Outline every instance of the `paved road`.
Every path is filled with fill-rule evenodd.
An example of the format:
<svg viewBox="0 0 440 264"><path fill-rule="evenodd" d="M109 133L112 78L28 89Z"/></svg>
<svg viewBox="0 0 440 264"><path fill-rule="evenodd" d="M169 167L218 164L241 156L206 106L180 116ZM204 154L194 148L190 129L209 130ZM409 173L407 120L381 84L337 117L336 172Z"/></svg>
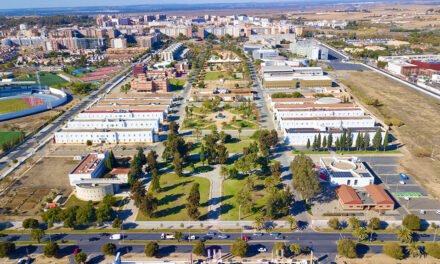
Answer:
<svg viewBox="0 0 440 264"><path fill-rule="evenodd" d="M78 247L91 256L97 257L101 254L101 248L104 243L112 242L117 244L118 248L122 253L142 253L144 249L144 244L150 241L160 241L160 233L124 233L123 240L119 241L110 240L108 235L96 234L58 234L46 235L42 241L60 241L62 240L75 241L75 245L67 245L61 247L61 255L68 255L72 253L74 248ZM343 237L352 238L350 234L326 233L306 232L284 233L285 240L275 240L273 235L265 234L262 236L251 236L249 252L249 257L258 254L258 248L265 247L270 252L275 242L283 242L287 245L294 243L298 243L304 247L310 247L317 257L323 258L323 263L328 263L333 260L336 250L336 242ZM160 250L161 254L166 256L173 252L188 253L192 251L192 245L183 245L176 241L167 245L161 245ZM217 250L221 248L223 253L226 254L230 251L230 245L224 245L225 241L231 242L240 237L241 233L230 233L228 238L217 244L214 242L221 241L217 238L209 243L207 247L213 249ZM41 253L42 247L28 246L23 246L18 248L19 254ZM30 241L29 235L18 235L9 235L2 238L2 241ZM397 240L395 234L377 234L373 239L377 241L393 241ZM377 253L381 252L381 245L374 246L363 246L360 250L364 253L368 252L373 253ZM433 236L427 237L420 237L420 241L433 241ZM207 235L203 233L191 233L191 235L195 235L198 239ZM91 263L99 263L98 257L95 261Z"/></svg>

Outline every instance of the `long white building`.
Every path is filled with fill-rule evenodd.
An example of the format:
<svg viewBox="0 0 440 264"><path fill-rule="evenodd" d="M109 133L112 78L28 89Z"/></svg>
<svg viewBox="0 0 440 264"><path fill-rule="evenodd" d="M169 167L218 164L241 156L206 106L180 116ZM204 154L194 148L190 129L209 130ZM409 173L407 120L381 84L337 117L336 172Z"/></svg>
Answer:
<svg viewBox="0 0 440 264"><path fill-rule="evenodd" d="M55 143L74 144L84 144L89 140L95 143L108 143L112 144L123 143L152 143L158 140L155 134L153 129L126 129L120 130L114 129L110 130L106 129L64 129L55 133Z"/></svg>
<svg viewBox="0 0 440 264"><path fill-rule="evenodd" d="M371 127L375 127L375 120L369 116L338 117L333 116L327 117L301 117L291 118L293 117L282 118L280 121L280 126L282 129L297 128L317 128L317 129L329 127L334 128L348 128Z"/></svg>
<svg viewBox="0 0 440 264"><path fill-rule="evenodd" d="M144 128L148 129L152 129L156 131L160 131L160 123L159 119L111 119L107 118L105 119L73 119L68 121L64 129L68 130L71 129L144 129Z"/></svg>

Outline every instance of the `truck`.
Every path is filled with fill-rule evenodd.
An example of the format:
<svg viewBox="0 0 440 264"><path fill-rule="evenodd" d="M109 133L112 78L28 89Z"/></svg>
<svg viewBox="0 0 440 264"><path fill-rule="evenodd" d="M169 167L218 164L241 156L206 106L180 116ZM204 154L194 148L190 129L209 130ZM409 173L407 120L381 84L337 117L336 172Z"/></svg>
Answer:
<svg viewBox="0 0 440 264"><path fill-rule="evenodd" d="M111 240L120 240L121 238L121 234L113 234L108 238Z"/></svg>
<svg viewBox="0 0 440 264"><path fill-rule="evenodd" d="M161 239L175 239L175 236L172 234L168 234L162 233L161 235Z"/></svg>

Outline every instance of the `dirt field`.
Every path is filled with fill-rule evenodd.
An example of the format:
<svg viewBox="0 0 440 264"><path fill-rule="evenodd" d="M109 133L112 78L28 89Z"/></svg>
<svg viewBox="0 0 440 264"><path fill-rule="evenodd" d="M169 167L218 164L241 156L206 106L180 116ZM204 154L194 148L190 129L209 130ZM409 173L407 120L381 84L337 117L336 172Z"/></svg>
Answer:
<svg viewBox="0 0 440 264"><path fill-rule="evenodd" d="M367 254L369 255L365 255L363 258L355 259L349 259L341 257L337 257L336 259L336 263L341 264L378 264L376 263L385 264L393 264L397 263L404 264L417 264L421 263L426 264L432 264L439 263L439 260L433 258L429 256L421 258L409 258L402 260L397 261L383 254L377 254L373 255Z"/></svg>
<svg viewBox="0 0 440 264"><path fill-rule="evenodd" d="M16 215L12 216L15 219L32 215L37 215L42 203L48 195L54 192L61 193L66 196L71 192L71 188L69 184L67 174L78 163L71 158L44 158L39 161L30 169L12 183L8 188L0 197L0 204L5 205L4 210L12 212L16 211ZM10 216L1 216L8 219L11 220Z"/></svg>
<svg viewBox="0 0 440 264"><path fill-rule="evenodd" d="M403 170L413 175L436 197L440 197L440 178L437 173L440 169L440 118L440 102L435 100L428 96L417 92L379 74L369 71L360 72L356 71L348 72L337 71L337 80L346 85L355 97L376 116L383 120L396 118L405 123L400 127L392 127L391 133L404 145L403 150L407 150L408 154L402 159L400 164ZM372 98L379 100L382 106L378 107L370 106L366 105L366 101ZM431 159L432 153L435 158Z"/></svg>

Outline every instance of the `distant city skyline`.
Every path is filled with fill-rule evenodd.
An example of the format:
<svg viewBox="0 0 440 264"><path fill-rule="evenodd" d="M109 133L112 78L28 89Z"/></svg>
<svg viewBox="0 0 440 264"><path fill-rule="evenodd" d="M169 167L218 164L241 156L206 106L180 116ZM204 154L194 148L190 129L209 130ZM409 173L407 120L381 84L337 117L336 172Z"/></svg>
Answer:
<svg viewBox="0 0 440 264"><path fill-rule="evenodd" d="M58 1L50 0L20 0L15 2L8 2L8 5L4 5L0 6L0 9L16 9L39 8L75 7L98 6L118 6L141 5L152 5L175 4L192 4L225 3L235 3L258 2L298 2L299 0L240 0L188 0L184 2L176 0L163 0L159 1L149 0L126 0L122 1L108 0L96 0L92 1L88 0L79 0L75 1L67 0L56 0ZM313 1L318 1L316 0L310 0Z"/></svg>
<svg viewBox="0 0 440 264"><path fill-rule="evenodd" d="M235 3L264 2L275 2L280 3L284 2L297 3L302 1L300 0L188 0L184 2L176 0L126 0L122 1L110 0L96 0L92 1L88 0L78 0L74 1L68 0L18 0L9 2L8 5L4 5L0 6L0 9L19 9L42 8L72 7L102 6L118 6L141 5L153 5L176 4L184 5L187 4L201 4L224 3ZM347 0L309 0L309 2L350 2ZM364 2L360 0L354 0L351 2ZM386 0L382 2L389 2ZM375 0L373 1L377 2L379 1Z"/></svg>

